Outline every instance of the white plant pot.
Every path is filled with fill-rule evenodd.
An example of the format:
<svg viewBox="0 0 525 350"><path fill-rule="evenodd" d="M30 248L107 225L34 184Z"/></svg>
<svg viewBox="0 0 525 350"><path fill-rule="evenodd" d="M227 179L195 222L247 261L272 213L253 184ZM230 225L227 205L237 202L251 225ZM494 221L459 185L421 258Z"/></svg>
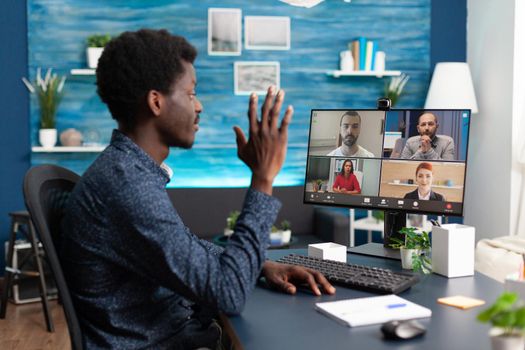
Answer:
<svg viewBox="0 0 525 350"><path fill-rule="evenodd" d="M400 251L402 266L403 269L411 269L413 268L412 263L412 257L413 253L417 252L417 249L407 249L402 247L401 246Z"/></svg>
<svg viewBox="0 0 525 350"><path fill-rule="evenodd" d="M280 231L272 232L270 234L270 241L274 243L274 244L285 245L290 243L291 235L291 230L285 230L287 231L278 230Z"/></svg>
<svg viewBox="0 0 525 350"><path fill-rule="evenodd" d="M228 228L224 228L224 236L231 236L234 232L234 231Z"/></svg>
<svg viewBox="0 0 525 350"><path fill-rule="evenodd" d="M502 334L502 330L498 329L493 329L488 333L491 337L492 350L513 350L517 349L522 350L525 348L525 338L522 334L516 333L518 334L504 335Z"/></svg>
<svg viewBox="0 0 525 350"><path fill-rule="evenodd" d="M281 235L283 244L288 244L290 242L291 238L291 234L292 234L291 230L283 230L285 231L281 231Z"/></svg>
<svg viewBox="0 0 525 350"><path fill-rule="evenodd" d="M97 68L98 62L99 59L102 53L104 48L96 47L88 47L86 51L88 67L93 69Z"/></svg>
<svg viewBox="0 0 525 350"><path fill-rule="evenodd" d="M39 141L43 148L51 148L55 146L57 141L57 130L55 129L40 129L39 132Z"/></svg>

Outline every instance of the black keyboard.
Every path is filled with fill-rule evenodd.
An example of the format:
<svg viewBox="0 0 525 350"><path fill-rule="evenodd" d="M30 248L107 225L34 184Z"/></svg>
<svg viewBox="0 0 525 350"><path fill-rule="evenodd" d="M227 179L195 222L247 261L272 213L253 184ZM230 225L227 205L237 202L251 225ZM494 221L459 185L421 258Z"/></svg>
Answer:
<svg viewBox="0 0 525 350"><path fill-rule="evenodd" d="M380 294L396 294L402 292L418 282L419 280L418 276L413 274L396 272L386 269L361 265L350 264L334 261L292 254L277 260L278 262L292 265L296 265L311 268L320 271L331 283L343 286L349 288L362 290Z"/></svg>

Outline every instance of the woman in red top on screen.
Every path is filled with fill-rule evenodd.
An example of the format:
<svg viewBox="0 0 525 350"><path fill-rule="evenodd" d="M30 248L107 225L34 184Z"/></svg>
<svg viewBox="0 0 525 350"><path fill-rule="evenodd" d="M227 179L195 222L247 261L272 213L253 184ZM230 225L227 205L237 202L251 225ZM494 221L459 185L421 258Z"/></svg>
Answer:
<svg viewBox="0 0 525 350"><path fill-rule="evenodd" d="M337 175L333 185L333 191L338 193L353 194L361 194L361 189L358 180L354 173L353 165L352 161L347 159L343 164L340 173Z"/></svg>

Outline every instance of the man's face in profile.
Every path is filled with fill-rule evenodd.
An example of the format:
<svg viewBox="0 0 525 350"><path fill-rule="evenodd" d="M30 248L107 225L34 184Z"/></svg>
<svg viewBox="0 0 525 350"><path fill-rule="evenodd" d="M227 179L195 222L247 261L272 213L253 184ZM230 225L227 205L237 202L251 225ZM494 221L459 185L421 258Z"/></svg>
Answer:
<svg viewBox="0 0 525 350"><path fill-rule="evenodd" d="M340 133L342 141L346 146L351 147L355 144L359 136L360 132L360 118L356 116L350 116L346 115L341 119Z"/></svg>
<svg viewBox="0 0 525 350"><path fill-rule="evenodd" d="M438 126L436 119L436 117L431 113L425 113L419 117L417 128L418 131L421 136L426 135L432 138L435 136Z"/></svg>

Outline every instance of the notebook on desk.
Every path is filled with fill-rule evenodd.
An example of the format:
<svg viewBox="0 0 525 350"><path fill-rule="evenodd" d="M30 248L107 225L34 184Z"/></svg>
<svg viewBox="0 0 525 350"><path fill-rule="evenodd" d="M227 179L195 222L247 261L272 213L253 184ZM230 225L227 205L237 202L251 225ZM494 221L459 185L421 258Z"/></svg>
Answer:
<svg viewBox="0 0 525 350"><path fill-rule="evenodd" d="M430 317L432 313L430 309L423 307L393 294L382 296L351 299L329 302L316 303L316 310L337 321L345 325L352 327L362 326L382 323L394 320L406 320L410 319Z"/></svg>

